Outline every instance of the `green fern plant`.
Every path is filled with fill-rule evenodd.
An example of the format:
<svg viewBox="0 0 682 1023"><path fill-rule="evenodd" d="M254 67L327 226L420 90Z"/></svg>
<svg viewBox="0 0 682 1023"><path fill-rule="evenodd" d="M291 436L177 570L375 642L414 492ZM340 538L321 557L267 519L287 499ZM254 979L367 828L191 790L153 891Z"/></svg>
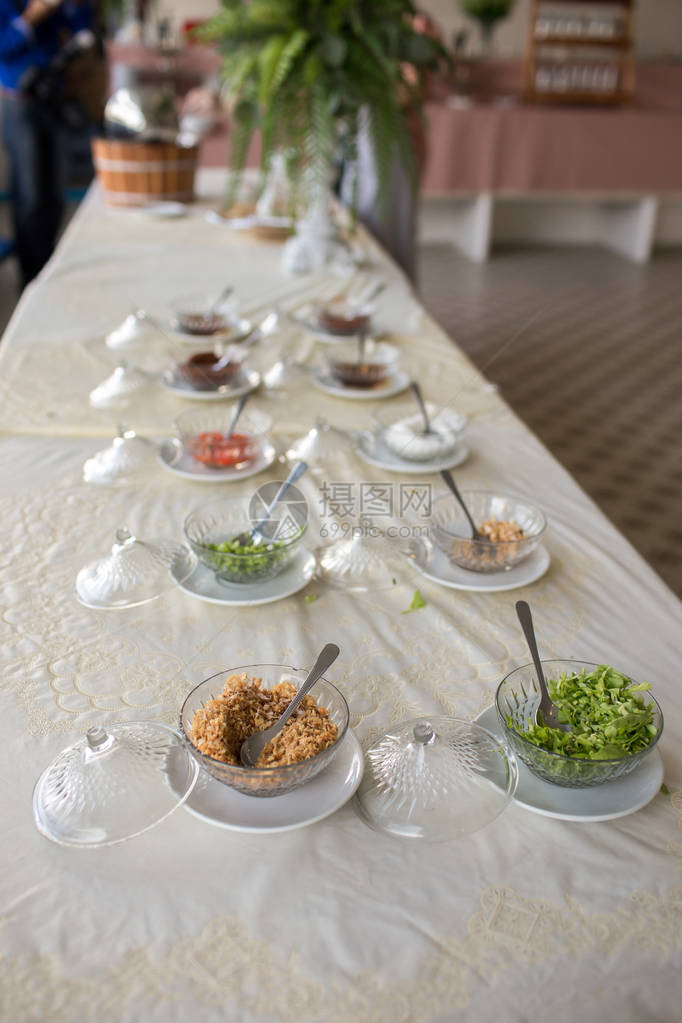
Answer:
<svg viewBox="0 0 682 1023"><path fill-rule="evenodd" d="M410 114L421 110L423 73L448 59L440 42L415 30L413 22L416 11L411 0L222 0L222 10L199 30L201 40L218 42L223 54L222 74L233 115L230 155L231 181L228 205L235 197L251 139L258 128L263 134L262 164L266 167L277 148L287 150L290 176L295 186L300 185L304 171L324 188L330 164L337 158L354 156L361 109L365 111L375 156L380 186L384 192L396 152L414 175L415 165L409 122Z"/></svg>

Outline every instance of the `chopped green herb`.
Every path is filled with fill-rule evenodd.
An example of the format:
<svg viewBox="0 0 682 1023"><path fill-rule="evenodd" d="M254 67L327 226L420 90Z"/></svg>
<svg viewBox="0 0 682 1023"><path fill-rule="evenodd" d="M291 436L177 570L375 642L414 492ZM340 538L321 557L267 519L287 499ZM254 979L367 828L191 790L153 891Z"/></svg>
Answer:
<svg viewBox="0 0 682 1023"><path fill-rule="evenodd" d="M397 585L397 580L394 578L392 578L392 583L393 585Z"/></svg>
<svg viewBox="0 0 682 1023"><path fill-rule="evenodd" d="M204 559L222 577L233 582L249 582L275 575L279 566L283 566L291 557L291 545L290 541L254 542L244 545L240 541L241 534L237 534L222 541L206 544L206 548L214 553Z"/></svg>
<svg viewBox="0 0 682 1023"><path fill-rule="evenodd" d="M422 595L419 590L416 590L414 594L412 602L410 608L402 612L402 614L406 614L416 610L427 606L427 602Z"/></svg>
<svg viewBox="0 0 682 1023"><path fill-rule="evenodd" d="M550 696L559 709L559 720L570 725L571 731L565 732L535 722L526 731L520 730L511 717L506 718L508 725L522 733L527 740L542 749L574 758L599 760L623 758L645 749L657 735L657 727L653 719L653 704L646 704L638 694L652 688L649 683L633 684L631 679L609 666L601 665L593 672L565 673L558 680L548 680Z"/></svg>
<svg viewBox="0 0 682 1023"><path fill-rule="evenodd" d="M667 796L670 795L670 791L666 784L662 783L660 791L661 791L661 793Z"/></svg>
<svg viewBox="0 0 682 1023"><path fill-rule="evenodd" d="M304 596L304 602L307 603L311 603L317 600L318 598L318 594L308 594Z"/></svg>

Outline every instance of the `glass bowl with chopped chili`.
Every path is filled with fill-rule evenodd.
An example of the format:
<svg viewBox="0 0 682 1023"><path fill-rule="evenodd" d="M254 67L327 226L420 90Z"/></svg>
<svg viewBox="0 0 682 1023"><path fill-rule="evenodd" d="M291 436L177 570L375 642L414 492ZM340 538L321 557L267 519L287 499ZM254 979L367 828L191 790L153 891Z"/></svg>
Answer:
<svg viewBox="0 0 682 1023"><path fill-rule="evenodd" d="M272 421L270 416L249 406L239 419L236 431L227 436L237 407L234 403L220 403L219 407L199 410L187 410L177 417L174 425L184 452L191 455L196 461L210 468L220 469L229 468L245 468L257 456L268 439L267 433Z"/></svg>

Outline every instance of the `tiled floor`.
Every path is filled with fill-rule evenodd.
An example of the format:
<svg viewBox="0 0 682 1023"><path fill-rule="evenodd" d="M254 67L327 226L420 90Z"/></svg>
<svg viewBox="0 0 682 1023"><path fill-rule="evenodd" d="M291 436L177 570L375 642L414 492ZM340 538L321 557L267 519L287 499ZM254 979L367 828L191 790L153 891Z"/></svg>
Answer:
<svg viewBox="0 0 682 1023"><path fill-rule="evenodd" d="M676 592L682 596L682 250L658 253L649 265L638 267L597 248L520 248L498 251L487 265L473 265L447 245L422 246L420 266L421 294L428 309L500 389L504 397Z"/></svg>

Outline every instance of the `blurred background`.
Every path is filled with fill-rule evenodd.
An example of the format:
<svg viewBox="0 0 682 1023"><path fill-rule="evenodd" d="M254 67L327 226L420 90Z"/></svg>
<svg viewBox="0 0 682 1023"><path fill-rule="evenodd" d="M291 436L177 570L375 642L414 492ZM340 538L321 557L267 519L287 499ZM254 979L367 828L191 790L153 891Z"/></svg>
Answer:
<svg viewBox="0 0 682 1023"><path fill-rule="evenodd" d="M413 278L425 306L666 581L682 595L682 460L680 456L682 365L682 3L678 0L605 0L601 3L519 0L426 0L418 5L426 33L439 39L449 52L450 68L430 74L425 84L423 127L414 134L421 170L413 253L392 252ZM200 165L226 167L230 141L230 112L221 104L220 55L217 46L198 44L191 31L219 9L214 0L160 0L152 4L125 0L100 9L97 33L103 37L108 68L107 94L141 86L170 95L201 137ZM22 284L13 245L9 167L6 148L0 148L0 327L10 318ZM68 180L64 184L65 220L86 192L92 173L89 129L71 136ZM396 217L410 222L411 210L397 208Z"/></svg>

